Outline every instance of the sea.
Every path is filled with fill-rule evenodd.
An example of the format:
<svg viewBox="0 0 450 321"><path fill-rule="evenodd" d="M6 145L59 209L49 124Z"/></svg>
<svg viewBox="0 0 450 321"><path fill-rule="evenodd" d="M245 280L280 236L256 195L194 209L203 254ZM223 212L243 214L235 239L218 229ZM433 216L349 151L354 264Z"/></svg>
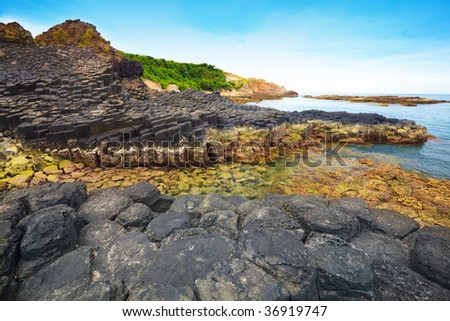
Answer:
<svg viewBox="0 0 450 321"><path fill-rule="evenodd" d="M376 160L392 162L398 164L403 168L419 172L427 176L442 179L450 179L450 103L444 103L428 105L419 105L415 107L408 107L394 104L387 107L383 107L369 103L354 103L350 102L312 99L301 96L294 98L286 98L279 100L265 100L257 104L261 106L270 107L285 111L301 111L313 109L328 111L345 111L355 113L377 113L390 118L406 119L413 120L418 124L426 126L430 134L436 137L423 144L404 145L392 144L349 145L349 149L357 155L366 156ZM450 94L409 94L401 95L397 96L416 96L450 101ZM352 94L347 95L384 95L382 94Z"/></svg>

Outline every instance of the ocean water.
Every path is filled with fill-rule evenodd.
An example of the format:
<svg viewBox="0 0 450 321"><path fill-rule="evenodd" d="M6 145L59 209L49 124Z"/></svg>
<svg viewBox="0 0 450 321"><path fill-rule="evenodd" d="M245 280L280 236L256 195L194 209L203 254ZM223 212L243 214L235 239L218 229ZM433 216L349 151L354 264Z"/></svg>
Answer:
<svg viewBox="0 0 450 321"><path fill-rule="evenodd" d="M354 103L343 101L335 101L308 99L301 97L296 98L286 98L279 100L266 100L257 104L261 106L271 107L285 111L300 111L314 109L329 111L345 111L355 113L377 113L387 117L413 120L418 124L426 126L429 133L437 137L437 139L430 139L427 143L418 145L396 145L392 144L354 145L348 147L353 151L363 155L367 155L371 158L398 163L404 168L420 172L428 176L437 178L450 179L450 103L445 103L430 105L420 105L416 107L408 107L397 105L391 105L387 108L368 103ZM437 95L409 94L400 96L417 96L450 101L450 95Z"/></svg>

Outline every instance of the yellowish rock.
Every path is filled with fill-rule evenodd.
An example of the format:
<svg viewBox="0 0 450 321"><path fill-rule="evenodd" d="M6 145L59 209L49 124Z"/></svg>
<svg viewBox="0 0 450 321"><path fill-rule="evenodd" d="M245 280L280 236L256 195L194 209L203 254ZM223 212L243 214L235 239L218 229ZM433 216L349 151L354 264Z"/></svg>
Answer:
<svg viewBox="0 0 450 321"><path fill-rule="evenodd" d="M121 187L124 188L130 187L134 185L133 182L129 181L124 181L121 183Z"/></svg>
<svg viewBox="0 0 450 321"><path fill-rule="evenodd" d="M45 167L43 170L44 173L48 175L58 175L63 173L63 171L58 169L58 166L56 165L52 165Z"/></svg>
<svg viewBox="0 0 450 321"><path fill-rule="evenodd" d="M119 175L114 175L116 176L111 177L111 180L114 182L121 181L125 178L124 177Z"/></svg>
<svg viewBox="0 0 450 321"><path fill-rule="evenodd" d="M10 167L13 168L25 168L30 162L31 161L24 156L22 155L19 156L11 158L10 163Z"/></svg>
<svg viewBox="0 0 450 321"><path fill-rule="evenodd" d="M71 166L73 167L68 167L63 169L64 174L70 174L78 169L75 168L77 167Z"/></svg>
<svg viewBox="0 0 450 321"><path fill-rule="evenodd" d="M42 172L43 171L39 171L34 173L34 177L38 179L42 179L46 180L47 179L47 175Z"/></svg>
<svg viewBox="0 0 450 321"><path fill-rule="evenodd" d="M61 160L63 161L59 162L59 169L63 170L70 167L74 167L75 166L73 162L69 160Z"/></svg>
<svg viewBox="0 0 450 321"><path fill-rule="evenodd" d="M34 173L34 171L32 170L27 170L23 171L19 174L21 175L30 176L28 177L33 177Z"/></svg>
<svg viewBox="0 0 450 321"><path fill-rule="evenodd" d="M78 179L86 175L86 174L87 173L83 172L77 171L79 172L73 172L71 173L71 177L74 179Z"/></svg>
<svg viewBox="0 0 450 321"><path fill-rule="evenodd" d="M23 187L27 185L31 180L31 176L29 175L19 174L9 180L9 184L10 184L17 187Z"/></svg>
<svg viewBox="0 0 450 321"><path fill-rule="evenodd" d="M257 168L256 166L256 171L260 173L264 173L267 172L267 168L262 166L258 166Z"/></svg>
<svg viewBox="0 0 450 321"><path fill-rule="evenodd" d="M78 163L74 166L78 169L82 169L86 167L85 164L81 163Z"/></svg>
<svg viewBox="0 0 450 321"><path fill-rule="evenodd" d="M47 181L53 183L59 181L59 176L55 174L51 174L47 176Z"/></svg>

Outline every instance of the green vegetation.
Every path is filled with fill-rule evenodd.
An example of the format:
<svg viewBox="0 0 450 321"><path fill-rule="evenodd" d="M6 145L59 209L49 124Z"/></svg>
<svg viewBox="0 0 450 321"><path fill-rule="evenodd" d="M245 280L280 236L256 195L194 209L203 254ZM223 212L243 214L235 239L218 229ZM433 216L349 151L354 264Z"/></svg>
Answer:
<svg viewBox="0 0 450 321"><path fill-rule="evenodd" d="M179 63L173 61L134 54L130 54L124 53L124 56L129 59L141 62L144 69L143 78L159 83L164 89L170 84L175 84L182 90L190 88L197 90L209 91L218 90L231 90L236 88L236 85L232 82L227 81L224 71L208 64Z"/></svg>

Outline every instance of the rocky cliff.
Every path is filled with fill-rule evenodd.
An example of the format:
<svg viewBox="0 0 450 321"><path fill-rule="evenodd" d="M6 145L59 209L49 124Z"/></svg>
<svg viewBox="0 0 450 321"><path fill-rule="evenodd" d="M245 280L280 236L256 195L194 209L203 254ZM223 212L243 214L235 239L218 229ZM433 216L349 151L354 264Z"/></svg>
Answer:
<svg viewBox="0 0 450 321"><path fill-rule="evenodd" d="M255 102L260 101L266 99L279 99L285 97L297 97L298 93L291 91L286 90L284 87L271 82L269 82L263 79L249 78L244 78L230 73L226 73L227 80L232 82L236 84L238 89L230 91L223 91L222 95L229 97L235 101L240 103L249 102Z"/></svg>

